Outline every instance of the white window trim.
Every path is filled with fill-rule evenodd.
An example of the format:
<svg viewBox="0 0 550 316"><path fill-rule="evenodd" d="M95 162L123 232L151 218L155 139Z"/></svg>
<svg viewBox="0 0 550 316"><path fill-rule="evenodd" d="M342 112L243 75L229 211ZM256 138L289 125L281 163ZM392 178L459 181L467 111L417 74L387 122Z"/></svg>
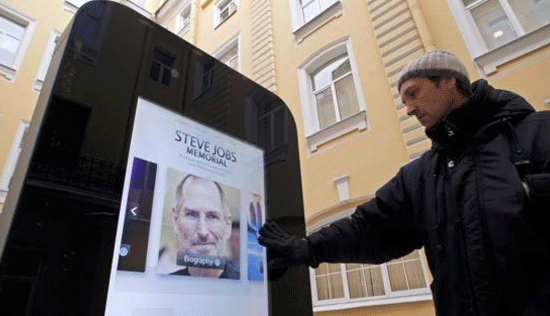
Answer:
<svg viewBox="0 0 550 316"><path fill-rule="evenodd" d="M491 75L497 72L497 67L540 48L546 45L550 44L550 23L542 27L493 50L484 54L482 54L474 58L474 61L482 68L486 75Z"/></svg>
<svg viewBox="0 0 550 316"><path fill-rule="evenodd" d="M309 267L309 271L313 306L313 312L318 312L339 310L362 307L395 304L412 302L429 301L433 300L433 296L429 286L428 269L421 253L420 258L421 264L427 288L398 291L381 296L357 298L355 299L348 299L349 295L349 289L347 286L347 275L344 264L342 262L340 271L342 278L344 294L344 298L318 301L315 272L315 269ZM307 228L307 234L317 230L324 226L328 225L340 219L351 216L355 211L355 209L348 209L337 214L324 219ZM389 278L386 266L386 263L382 263L382 272L385 289L390 288Z"/></svg>
<svg viewBox="0 0 550 316"><path fill-rule="evenodd" d="M238 65L238 69L234 69L240 72L241 70L241 45L240 38L239 34L237 34L220 46L212 55L214 58L218 59L230 50L231 50L236 44L238 49L237 51Z"/></svg>
<svg viewBox="0 0 550 316"><path fill-rule="evenodd" d="M12 66L0 65L0 74L10 81L14 80L18 72L28 48L33 34L36 27L36 21L29 18L12 10L5 6L0 4L0 15L15 22L20 24L25 25L25 32L23 38L21 39L20 46Z"/></svg>
<svg viewBox="0 0 550 316"><path fill-rule="evenodd" d="M485 77L497 73L497 67L501 66L515 59L538 49L546 45L550 44L550 23L526 34L519 35L519 37L502 46L492 50L488 50L474 21L470 14L466 10L461 0L447 0L448 3L460 31L472 57L484 73ZM513 18L511 23L516 24Z"/></svg>
<svg viewBox="0 0 550 316"><path fill-rule="evenodd" d="M33 88L36 91L41 91L43 83L47 74L47 70L48 70L55 47L56 43L56 39L60 37L61 33L57 31L53 31L50 36L45 52L38 70L37 76L36 76Z"/></svg>
<svg viewBox="0 0 550 316"><path fill-rule="evenodd" d="M328 303L323 305L314 306L312 311L317 312L330 311L348 309L362 307L396 304L425 301L432 301L433 299L432 293L428 289L423 293L409 294L398 297L398 296L393 297L364 299L364 300L355 302L351 300L345 303L341 302Z"/></svg>
<svg viewBox="0 0 550 316"><path fill-rule="evenodd" d="M71 2L71 0L65 0L63 5L63 9L70 12L75 13L77 12L80 7ZM92 1L90 0L87 2Z"/></svg>
<svg viewBox="0 0 550 316"><path fill-rule="evenodd" d="M76 13L79 7L78 7L74 5L68 1L66 0L63 4L63 9L72 13Z"/></svg>
<svg viewBox="0 0 550 316"><path fill-rule="evenodd" d="M234 10L229 12L228 16L225 19L221 20L220 17L220 9L219 5L226 0L218 0L214 5L213 12L214 17L213 15L214 26L213 24L214 29L230 18L233 14L235 14L238 10L239 5L238 0L231 0L228 6L230 6L234 3Z"/></svg>
<svg viewBox="0 0 550 316"><path fill-rule="evenodd" d="M316 53L309 59L299 66L298 71L298 79L303 115L305 134L308 148L310 152L315 152L319 146L341 136L356 130L361 131L366 130L369 124L367 118L366 104L361 83L359 79L358 69L349 38L345 38L337 41L326 46ZM319 129L317 114L314 97L312 93L312 86L310 74L332 58L336 57L345 52L347 52L351 67L355 86L359 109L357 113L339 121L323 129Z"/></svg>
<svg viewBox="0 0 550 316"><path fill-rule="evenodd" d="M312 291L312 300L314 307L314 311L325 311L345 309L356 307L373 306L400 303L421 301L432 300L433 298L426 273L426 269L425 264L420 257L420 260L426 286L425 288L391 292L384 295L351 299L348 286L346 264L340 264L340 272L343 285L344 297L335 299L324 300L320 301L318 298L315 272L314 268L310 268L310 279ZM390 281L386 262L380 265L385 290L391 289Z"/></svg>
<svg viewBox="0 0 550 316"><path fill-rule="evenodd" d="M146 0L126 0L133 3L138 6L142 8L145 8L146 6Z"/></svg>
<svg viewBox="0 0 550 316"><path fill-rule="evenodd" d="M4 199L9 189L9 184L15 170L16 165L20 154L23 141L23 137L27 128L28 128L29 124L26 120L21 120L17 128L8 157L6 161L0 182L0 194ZM4 203L2 199L0 202Z"/></svg>
<svg viewBox="0 0 550 316"><path fill-rule="evenodd" d="M139 5L130 0L124 0L123 3L127 5L129 7L133 9L149 19L153 20L153 13L147 10L146 8Z"/></svg>
<svg viewBox="0 0 550 316"><path fill-rule="evenodd" d="M301 7L298 0L289 0L291 10L292 32L297 43L302 42L305 38L330 21L343 15L343 6L341 0L337 0L330 6L320 13L314 18L307 22L304 21Z"/></svg>
<svg viewBox="0 0 550 316"><path fill-rule="evenodd" d="M184 5L182 9L178 11L176 18L176 34L181 37L182 36L190 29L191 19L192 13L192 8L191 3L187 3L189 4ZM180 22L180 21L184 21L182 18L182 13L187 10L189 11L189 17L186 24L180 25L184 22Z"/></svg>

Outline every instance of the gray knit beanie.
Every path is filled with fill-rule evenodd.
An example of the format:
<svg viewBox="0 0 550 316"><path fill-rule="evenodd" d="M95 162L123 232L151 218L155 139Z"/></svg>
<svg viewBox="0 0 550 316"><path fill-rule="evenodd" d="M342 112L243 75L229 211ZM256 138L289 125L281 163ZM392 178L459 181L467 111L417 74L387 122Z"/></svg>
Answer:
<svg viewBox="0 0 550 316"><path fill-rule="evenodd" d="M426 53L417 58L406 65L401 72L398 82L398 92L400 89L402 84L408 79L416 77L426 77L430 76L441 77L453 77L462 82L464 86L468 87L470 86L470 82L466 68L456 56L448 52L440 50L434 50Z"/></svg>

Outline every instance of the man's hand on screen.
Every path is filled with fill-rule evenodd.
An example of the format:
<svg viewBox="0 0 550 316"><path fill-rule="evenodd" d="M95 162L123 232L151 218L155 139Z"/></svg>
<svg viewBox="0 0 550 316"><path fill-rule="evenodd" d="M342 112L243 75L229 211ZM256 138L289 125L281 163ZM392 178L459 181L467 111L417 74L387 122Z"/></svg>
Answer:
<svg viewBox="0 0 550 316"><path fill-rule="evenodd" d="M312 265L313 258L309 243L305 238L300 238L296 236L286 233L279 225L274 222L267 222L259 231L259 236L258 240L261 245L267 247L272 253L272 257L268 262L268 267L271 269L280 269L298 265Z"/></svg>

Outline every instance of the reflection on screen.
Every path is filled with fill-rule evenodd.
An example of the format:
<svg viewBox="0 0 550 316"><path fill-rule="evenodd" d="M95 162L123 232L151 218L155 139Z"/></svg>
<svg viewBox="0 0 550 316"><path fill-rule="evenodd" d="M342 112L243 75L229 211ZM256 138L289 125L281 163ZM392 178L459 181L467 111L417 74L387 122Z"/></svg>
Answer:
<svg viewBox="0 0 550 316"><path fill-rule="evenodd" d="M134 123L115 247L118 255L114 255L107 300L106 315L268 315L268 297L264 249L257 243L257 231L265 220L264 185L264 154L261 149L162 108L144 99L139 99Z"/></svg>

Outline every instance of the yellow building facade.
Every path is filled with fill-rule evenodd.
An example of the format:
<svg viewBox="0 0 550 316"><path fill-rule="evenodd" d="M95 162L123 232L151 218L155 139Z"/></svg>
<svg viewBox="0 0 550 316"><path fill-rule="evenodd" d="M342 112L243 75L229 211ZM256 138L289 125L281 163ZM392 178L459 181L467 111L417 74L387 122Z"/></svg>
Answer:
<svg viewBox="0 0 550 316"><path fill-rule="evenodd" d="M418 157L432 145L418 121L407 115L395 87L401 67L427 50L442 49L452 51L465 63L472 81L483 77L496 87L511 90L522 95L538 110L550 110L550 0L208 0L119 0L232 67L276 94L290 107L298 128L306 223L309 232L350 214L356 206L372 198L376 190L393 176L401 166ZM30 121L38 95L43 71L57 34L62 31L76 10L86 0L0 0L0 12L4 25L0 36L14 28L12 39L0 45L8 52L0 64L0 168L1 174L0 192L5 196L26 124ZM325 264L310 272L315 315L435 315L429 285L431 281L424 254L420 251L382 265L363 265Z"/></svg>

